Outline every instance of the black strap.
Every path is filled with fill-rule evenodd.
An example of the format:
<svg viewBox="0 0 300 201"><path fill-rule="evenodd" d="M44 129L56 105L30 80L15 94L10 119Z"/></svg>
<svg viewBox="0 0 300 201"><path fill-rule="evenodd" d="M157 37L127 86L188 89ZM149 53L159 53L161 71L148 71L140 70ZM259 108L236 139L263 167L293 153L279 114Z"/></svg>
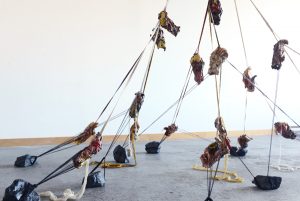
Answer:
<svg viewBox="0 0 300 201"><path fill-rule="evenodd" d="M214 176L213 177L212 179L211 177L212 181L212 182L209 189L208 197L210 198L213 188L215 180L216 175L218 171L220 160L220 158L217 163L217 165Z"/></svg>
<svg viewBox="0 0 300 201"><path fill-rule="evenodd" d="M77 156L79 152L77 153L66 161L53 171L49 174L43 179L38 183L35 185L38 186L43 183L47 182L47 181L60 175L70 171L76 168L74 167L73 163L69 164L72 160L73 158Z"/></svg>
<svg viewBox="0 0 300 201"><path fill-rule="evenodd" d="M38 157L36 156L31 156L30 161L31 165L33 165L36 161ZM31 160L32 159L34 160Z"/></svg>
<svg viewBox="0 0 300 201"><path fill-rule="evenodd" d="M248 167L244 162L241 157L238 157L239 159L247 170L252 176L254 178L255 177Z"/></svg>

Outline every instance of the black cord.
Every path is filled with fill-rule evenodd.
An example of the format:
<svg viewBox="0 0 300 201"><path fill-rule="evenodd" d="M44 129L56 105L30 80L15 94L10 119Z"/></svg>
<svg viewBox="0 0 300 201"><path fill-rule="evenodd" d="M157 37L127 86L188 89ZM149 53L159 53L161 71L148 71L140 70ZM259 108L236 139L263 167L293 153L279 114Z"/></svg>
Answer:
<svg viewBox="0 0 300 201"><path fill-rule="evenodd" d="M248 167L241 158L242 157L238 157L239 159L248 171L252 176L254 178L255 177Z"/></svg>
<svg viewBox="0 0 300 201"><path fill-rule="evenodd" d="M220 160L220 158L217 163L217 165L214 176L212 179L212 181L211 188L210 188L208 197L210 197L213 189L215 178L217 174L219 166Z"/></svg>
<svg viewBox="0 0 300 201"><path fill-rule="evenodd" d="M212 22L213 20L213 25L216 38L218 45L219 48L220 46L220 44L217 32L216 30L216 26L215 26L211 11L209 8L209 12Z"/></svg>
<svg viewBox="0 0 300 201"><path fill-rule="evenodd" d="M37 186L55 177L61 175L59 174L63 174L66 171L70 169L75 166L73 164L69 164L67 167L66 165L73 160L73 158L77 156L78 154L77 152L76 154L66 161L53 171L49 174L43 179L38 183L35 185ZM65 169L62 169L63 168Z"/></svg>
<svg viewBox="0 0 300 201"><path fill-rule="evenodd" d="M206 21L209 9L210 3L211 0L208 0L208 2L205 14L204 21L203 22L201 31L197 47L195 52L198 53L199 51L199 49L201 41L203 34Z"/></svg>

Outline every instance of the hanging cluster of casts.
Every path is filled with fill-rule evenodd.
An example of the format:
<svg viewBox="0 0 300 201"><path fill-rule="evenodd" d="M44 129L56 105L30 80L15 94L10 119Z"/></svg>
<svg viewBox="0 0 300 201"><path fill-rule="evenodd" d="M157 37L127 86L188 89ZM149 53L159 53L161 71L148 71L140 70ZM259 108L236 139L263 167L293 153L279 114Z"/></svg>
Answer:
<svg viewBox="0 0 300 201"><path fill-rule="evenodd" d="M113 140L101 161L97 162L95 168L87 175L86 182L83 187L83 193L85 188L103 187L105 183L105 168L110 167L129 167L137 165L135 151L135 142L138 138L145 130L138 135L140 127L138 120L139 115L145 96L145 92L155 47L166 50L166 45L163 28L176 37L181 29L170 19L166 10L168 2L165 7L158 15L158 22L152 33L150 40L146 46L127 73L113 95L103 109L96 121L89 124L82 133L36 156L26 154L17 158L15 162L15 167L28 167L34 165L38 158L64 150L81 144L91 139L90 144L80 151L75 154L35 185L21 179L16 179L10 186L6 188L3 201L40 201L40 195L34 191L40 185L56 177L88 164L93 155L97 155L102 148L102 135L105 128L109 121L113 119L112 115L118 102L116 103L106 121L101 124L98 121L118 93L121 97L120 89L124 91L135 71L148 45L153 42L152 50L141 87L139 91L135 93L134 99L128 110L124 112L124 118ZM221 47L220 45L215 26L220 24L223 11L219 0L209 0L207 6L202 29L198 45L195 52L190 59L190 66L183 89L179 98L164 114L171 108L176 105L176 109L172 123L164 128L165 132L160 141L153 141L146 144L145 149L147 153L154 154L159 153L162 143L169 137L179 129L176 123L183 99L188 93L187 89L192 72L194 75L194 81L199 85L205 80L206 76L203 72L205 63L199 52L199 48L203 32L207 18L209 18L210 28L214 28L218 46L210 55L209 67L207 74L215 77L216 81L218 112L218 116L214 122L217 133L214 141L205 148L203 153L200 157L203 166L206 170L211 172L210 179L208 175L208 194L206 198L207 201L212 200L211 195L214 183L214 178L217 174L220 160L228 154L239 158L246 167L249 170L240 157L246 156L248 144L252 139L245 133L238 138L238 142L239 146L232 146L228 136L224 121L220 113L220 80L218 85L217 81L220 77L222 72L222 64L228 59L228 53L226 49ZM281 177L273 177L269 176L269 170L267 176L258 175L254 177L253 174L249 171L254 178L253 183L259 188L265 190L273 190L279 188L281 181ZM279 71L285 58L285 46L289 44L287 40L279 40L274 46L272 62L271 68ZM281 109L276 103L268 98L255 84L256 75L251 76L251 68L247 67L241 75L244 86L247 92L254 92L256 88L267 98L273 103L274 107L273 113L275 114L275 108ZM286 122L276 122L274 125L276 133L288 139L295 139L297 135ZM130 121L133 121L126 140L123 145L114 146L123 131ZM113 154L116 163L108 162L105 159L114 147ZM96 171L99 166L104 167L104 172ZM134 159L135 163L131 165L130 160L132 154ZM94 131L102 124L102 128L100 132ZM229 62L230 65L237 70L237 68ZM216 164L216 170L211 169ZM162 115L150 125L150 126L158 120ZM67 200L67 197L60 200Z"/></svg>

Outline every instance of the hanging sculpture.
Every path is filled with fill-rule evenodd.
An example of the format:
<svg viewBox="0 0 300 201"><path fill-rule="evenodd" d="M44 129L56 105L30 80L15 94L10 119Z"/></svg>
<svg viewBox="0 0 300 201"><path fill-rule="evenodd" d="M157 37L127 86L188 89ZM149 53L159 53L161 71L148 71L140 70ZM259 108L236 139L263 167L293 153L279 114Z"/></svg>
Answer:
<svg viewBox="0 0 300 201"><path fill-rule="evenodd" d="M75 143L78 144L80 144L84 142L92 136L95 135L95 130L98 126L98 123L96 122L91 122L84 131L84 132L75 139Z"/></svg>
<svg viewBox="0 0 300 201"><path fill-rule="evenodd" d="M242 149L244 149L248 147L248 142L252 140L254 140L245 134L240 136L239 135L238 142L239 144Z"/></svg>
<svg viewBox="0 0 300 201"><path fill-rule="evenodd" d="M230 149L230 155L233 156L241 157L246 155L247 153L248 142L252 140L253 139L249 137L245 134L242 135L238 137L238 142L240 146L239 148L235 146L232 146Z"/></svg>
<svg viewBox="0 0 300 201"><path fill-rule="evenodd" d="M192 56L190 61L194 75L194 79L199 85L204 79L203 72L203 68L205 63L204 62L198 53L194 53L194 55Z"/></svg>
<svg viewBox="0 0 300 201"><path fill-rule="evenodd" d="M283 122L278 122L274 123L275 132L277 135L281 135L283 137L287 139L295 140L298 136L290 127L287 123ZM280 141L279 152L279 156L278 163L274 165L274 164L270 166L280 171L289 172L291 172L300 169L300 166L290 165L292 164L286 164L282 163L281 156L282 158L282 154L281 139Z"/></svg>
<svg viewBox="0 0 300 201"><path fill-rule="evenodd" d="M273 50L272 67L272 69L280 70L280 69L282 65L282 63L285 59L285 54L284 56L285 49L284 51L284 46L288 44L288 40L282 39L284 40L279 40L274 46Z"/></svg>
<svg viewBox="0 0 300 201"><path fill-rule="evenodd" d="M166 127L164 127L165 133L164 135L167 137L169 137L169 136L177 131L178 128L174 123Z"/></svg>
<svg viewBox="0 0 300 201"><path fill-rule="evenodd" d="M227 132L225 128L223 118L221 117L217 117L214 123L215 127L216 128L218 132L218 136L215 138L215 142L211 143L204 151L204 152L200 157L201 163L202 161L202 166L206 168L211 168L215 162L219 161L224 155L228 154L231 146L230 145L230 141L227 136Z"/></svg>
<svg viewBox="0 0 300 201"><path fill-rule="evenodd" d="M222 64L228 57L228 53L226 49L219 47L217 47L211 54L210 59L210 63L208 71L209 76L210 75L219 75L219 69L221 68Z"/></svg>
<svg viewBox="0 0 300 201"><path fill-rule="evenodd" d="M224 122L222 117L217 117L214 123L215 125L216 130L217 128L218 133L218 137L223 144L229 149L230 149L231 145L230 146L230 141L227 135L227 133ZM228 154L228 151L227 152Z"/></svg>
<svg viewBox="0 0 300 201"><path fill-rule="evenodd" d="M90 143L90 145L86 147L75 155L77 156L73 158L73 163L75 168L80 168L86 160L91 158L93 154L94 155L97 154L102 148L102 141L99 136L96 136Z"/></svg>
<svg viewBox="0 0 300 201"><path fill-rule="evenodd" d="M132 124L132 126L130 128L130 140L137 140L138 136L137 135L138 131L140 128L140 126L138 122L136 120L136 123Z"/></svg>
<svg viewBox="0 0 300 201"><path fill-rule="evenodd" d="M161 11L158 16L159 22L161 27L165 28L167 30L176 37L178 33L180 30L180 26L176 26L172 20L168 17L168 13L164 10L165 11Z"/></svg>
<svg viewBox="0 0 300 201"><path fill-rule="evenodd" d="M291 130L289 125L287 123L283 122L277 122L274 124L275 128L276 134L281 134L282 136L283 137L289 139L295 139L297 136L294 131Z"/></svg>
<svg viewBox="0 0 300 201"><path fill-rule="evenodd" d="M247 68L246 69L243 74L243 78L242 80L244 84L244 85L248 92L254 92L255 88L255 77L256 79L257 75L255 75L251 77L250 74L251 68L249 67Z"/></svg>
<svg viewBox="0 0 300 201"><path fill-rule="evenodd" d="M68 140L56 146L37 156L32 156L28 154L23 155L17 158L14 165L16 167L28 167L34 165L38 158L48 154L56 152L62 150L62 146L63 147L72 143L76 143L78 145L84 142L89 138L94 135L95 135L95 129L97 128L98 124L99 123L93 122L89 124L82 133L75 137L71 138Z"/></svg>
<svg viewBox="0 0 300 201"><path fill-rule="evenodd" d="M134 94L136 95L136 96L133 102L130 107L129 111L129 115L131 118L135 118L139 112L141 108L142 104L144 100L144 94L142 92L138 92Z"/></svg>
<svg viewBox="0 0 300 201"><path fill-rule="evenodd" d="M166 48L165 43L164 33L162 29L160 28L159 27L157 31L158 31L156 40L155 42L158 49L162 48L162 50L163 48L165 52ZM155 39L155 33L152 38L153 42Z"/></svg>
<svg viewBox="0 0 300 201"><path fill-rule="evenodd" d="M210 3L210 9L212 17L211 22L216 25L219 25L220 23L222 12L223 12L220 1L218 0L211 0Z"/></svg>
<svg viewBox="0 0 300 201"><path fill-rule="evenodd" d="M215 142L211 143L204 151L200 158L204 167L210 168L226 154L236 148L236 153L240 151L245 151L248 146L248 142L252 139L245 135L238 137L239 148L230 146L230 141L227 136L227 132L222 118L218 117L215 121L215 126L219 135L215 138ZM39 184L33 185L23 180L15 180L13 184L6 189L5 196L4 201L13 201L17 200L26 201L40 201L38 194L34 190ZM100 151L102 145L98 135L90 145L79 152L71 158L74 167L79 168L94 154ZM226 60L228 56L227 50L219 47L211 54L208 75L218 75L222 64ZM260 189L267 190L277 189L280 185L281 181L281 177L274 177L257 175L254 179L253 183L257 185ZM288 40L280 40L274 46L274 52L272 62L272 68L279 70L284 59L284 45L288 44ZM149 153L158 153L162 142L173 133L177 131L178 127L174 123L164 128L165 133L160 142L151 142L146 145L146 151ZM191 63L195 81L199 84L203 81L203 69L204 63L200 55L195 53L191 59ZM161 26L166 29L176 37L181 28L175 25L173 21L168 17L166 11L162 11L159 15L159 21ZM218 26L221 20L222 10L221 4L219 0L209 0L211 16L211 22ZM134 100L129 110L129 116L132 118L137 118L145 95L141 92L137 92ZM91 123L77 138L68 143L73 143L80 144L84 142L91 136L95 135L94 129L97 127L97 123ZM296 136L287 123L277 122L275 124L276 132L286 138L295 139ZM256 75L252 77L249 75L250 67L244 71L243 80L245 87L250 93L256 89L254 83ZM15 165L21 167L30 166L34 164L39 156L24 155L18 158ZM159 29L157 39L152 38L158 48L166 49L163 30ZM119 144L114 151L114 156L123 157L122 162L128 160L125 149ZM136 140L139 127L137 120L130 128L130 141ZM208 195L205 201L213 201ZM95 183L100 183L103 181L98 181ZM16 197L14 194L18 194Z"/></svg>
<svg viewBox="0 0 300 201"><path fill-rule="evenodd" d="M224 123L224 121L222 117L217 117L214 122L215 127L219 133L224 134L222 133L226 133L226 129Z"/></svg>
<svg viewBox="0 0 300 201"><path fill-rule="evenodd" d="M227 146L224 145L219 138L215 138L215 142L211 143L208 147L205 148L204 152L200 157L201 163L202 161L202 166L206 168L210 168L225 155L229 152Z"/></svg>

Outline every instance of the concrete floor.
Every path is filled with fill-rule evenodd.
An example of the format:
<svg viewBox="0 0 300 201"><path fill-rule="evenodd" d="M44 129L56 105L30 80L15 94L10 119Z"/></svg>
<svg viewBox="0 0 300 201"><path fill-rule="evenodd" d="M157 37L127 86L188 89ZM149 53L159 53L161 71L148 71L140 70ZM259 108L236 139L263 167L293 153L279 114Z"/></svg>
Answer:
<svg viewBox="0 0 300 201"><path fill-rule="evenodd" d="M206 172L197 171L192 169L192 165L200 163L199 157L209 142L202 139L195 139L193 140L183 140L165 141L162 146L161 153L157 155L150 155L145 153L144 148L145 142L137 142L137 149L138 167L115 169L107 169L106 174L106 186L103 188L87 189L81 201L184 201L203 201L206 197ZM271 175L276 176L281 176L283 179L280 189L273 191L262 191L256 188L251 182L253 179L238 159L234 158L230 158L229 163L230 170L238 171L236 172L245 179L243 183L230 183L217 181L214 186L212 197L214 201L221 201L225 200L236 201L264 201L268 200L285 201L299 201L300 197L299 186L300 170L293 172L282 172L277 170L271 169ZM21 178L32 183L36 183L57 167L74 153L82 147L78 147L38 159L38 163L32 167L26 168L14 168L13 165L16 157L26 153L34 155L40 153L49 148L49 146L40 146L38 147L28 147L0 148L1 157L0 166L0 197L3 197L5 188L11 184L14 179ZM254 175L260 174L265 175L267 171L267 160L269 137L261 136L254 139L249 145L249 152L244 161L250 168ZM66 187L76 191L80 188L84 168L82 168L58 177L38 187L36 191L39 192L50 190L57 194L61 194ZM299 141L294 141L281 138L282 143L283 163L298 165L300 166L300 160ZM275 136L273 145L273 151L272 162L276 164L279 153L280 138ZM108 144L104 144L103 152L93 159L100 160L107 148ZM232 144L236 144L236 139L232 139Z"/></svg>

